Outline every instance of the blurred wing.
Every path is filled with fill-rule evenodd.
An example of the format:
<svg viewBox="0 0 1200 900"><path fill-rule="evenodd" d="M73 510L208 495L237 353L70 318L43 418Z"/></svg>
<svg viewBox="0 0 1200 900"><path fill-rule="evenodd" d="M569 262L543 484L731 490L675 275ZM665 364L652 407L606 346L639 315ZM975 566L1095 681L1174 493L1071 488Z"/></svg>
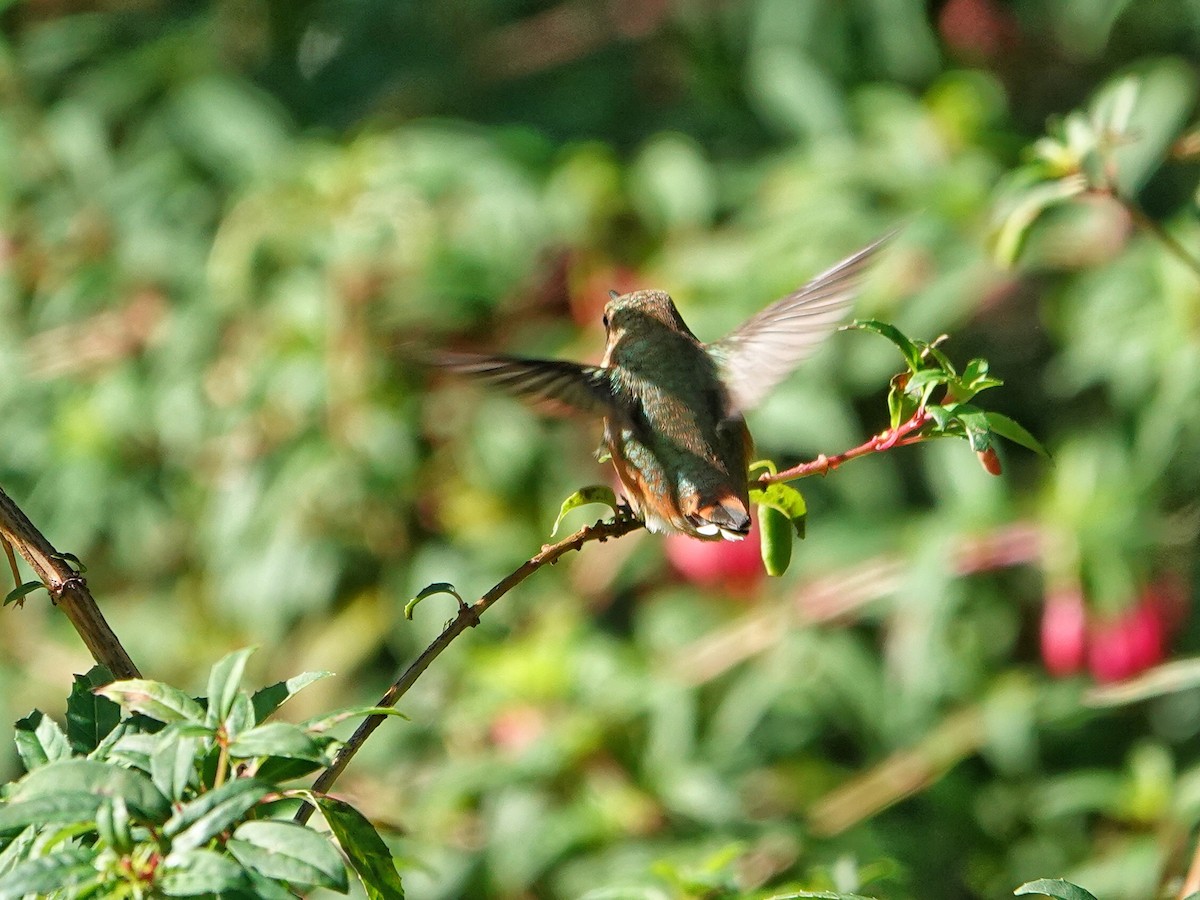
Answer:
<svg viewBox="0 0 1200 900"><path fill-rule="evenodd" d="M733 410L743 411L754 407L801 362L814 353L821 343L843 320L860 287L863 275L878 250L893 236L891 232L812 280L802 288L762 310L724 338L706 346L717 362L729 392Z"/></svg>
<svg viewBox="0 0 1200 900"><path fill-rule="evenodd" d="M479 378L518 396L545 405L555 412L571 411L602 414L610 407L612 396L608 381L602 369L559 360L544 360L505 356L444 352L435 357L435 363L445 368Z"/></svg>

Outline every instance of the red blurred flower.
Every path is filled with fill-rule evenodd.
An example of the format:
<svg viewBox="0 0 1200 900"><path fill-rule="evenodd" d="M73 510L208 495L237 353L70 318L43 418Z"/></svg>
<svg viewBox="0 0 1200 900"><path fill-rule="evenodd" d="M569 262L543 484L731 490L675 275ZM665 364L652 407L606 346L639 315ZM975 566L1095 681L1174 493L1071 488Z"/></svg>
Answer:
<svg viewBox="0 0 1200 900"><path fill-rule="evenodd" d="M687 582L704 587L746 588L755 585L765 574L759 544L758 524L756 519L747 537L740 541L702 541L677 533L669 534L665 540L665 554L672 568Z"/></svg>
<svg viewBox="0 0 1200 900"><path fill-rule="evenodd" d="M1086 633L1087 615L1081 590L1076 586L1052 590L1046 598L1041 622L1040 635L1042 657L1047 670L1053 675L1061 677L1076 673L1083 667L1086 651Z"/></svg>

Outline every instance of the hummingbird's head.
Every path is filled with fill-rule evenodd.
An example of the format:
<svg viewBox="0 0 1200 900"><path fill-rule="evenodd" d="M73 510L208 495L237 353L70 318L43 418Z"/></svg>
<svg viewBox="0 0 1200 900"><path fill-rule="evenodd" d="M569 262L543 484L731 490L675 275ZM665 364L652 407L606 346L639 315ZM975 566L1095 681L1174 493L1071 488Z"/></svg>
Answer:
<svg viewBox="0 0 1200 900"><path fill-rule="evenodd" d="M665 328L694 336L680 315L671 297L665 291L641 290L622 295L614 295L605 307L603 321L611 343L624 335L633 335L656 331Z"/></svg>

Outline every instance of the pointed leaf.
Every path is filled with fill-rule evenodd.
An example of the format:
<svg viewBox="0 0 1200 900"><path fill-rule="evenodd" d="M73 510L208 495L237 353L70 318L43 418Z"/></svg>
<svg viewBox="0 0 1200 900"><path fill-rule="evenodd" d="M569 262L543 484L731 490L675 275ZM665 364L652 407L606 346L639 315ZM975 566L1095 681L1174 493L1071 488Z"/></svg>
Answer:
<svg viewBox="0 0 1200 900"><path fill-rule="evenodd" d="M178 728L170 727L157 735L156 745L149 759L151 778L162 793L174 802L181 801L190 785L197 780L195 776L201 750L200 739L183 735Z"/></svg>
<svg viewBox="0 0 1200 900"><path fill-rule="evenodd" d="M609 506L616 513L619 509L614 491L606 485L593 485L579 489L564 500L553 526L551 534L556 534L561 523L566 514L579 507L590 504L601 503Z"/></svg>
<svg viewBox="0 0 1200 900"><path fill-rule="evenodd" d="M207 724L216 725L224 722L229 715L239 691L247 660L256 648L250 647L230 652L211 667L206 694L208 703Z"/></svg>
<svg viewBox="0 0 1200 900"><path fill-rule="evenodd" d="M872 319L870 320L857 320L842 328L863 330L878 334L889 340L899 348L910 370L915 372L921 368L921 352L917 344L907 337L894 326L888 323Z"/></svg>
<svg viewBox="0 0 1200 900"><path fill-rule="evenodd" d="M356 809L345 803L326 796L313 798L342 849L349 859L359 877L370 900L404 900L404 891L390 851L372 824Z"/></svg>
<svg viewBox="0 0 1200 900"><path fill-rule="evenodd" d="M163 867L155 882L158 891L167 896L190 897L200 895L210 895L246 887L249 881L245 872L237 862L221 853L205 849L193 849L182 852L173 851L163 860Z"/></svg>
<svg viewBox="0 0 1200 900"><path fill-rule="evenodd" d="M97 796L122 796L133 811L141 817L156 822L165 820L170 813L170 804L148 777L138 771L87 759L68 759L46 764L33 771L16 783L8 797L14 801L75 791L93 794Z"/></svg>
<svg viewBox="0 0 1200 900"><path fill-rule="evenodd" d="M98 875L92 863L98 852L93 848L72 847L63 849L49 855L28 860L17 865L4 875L3 882L0 886L0 900L16 900L30 894L47 895L52 891L67 891L76 896L74 891Z"/></svg>
<svg viewBox="0 0 1200 900"><path fill-rule="evenodd" d="M330 888L340 893L346 893L349 887L345 864L329 838L301 825L284 821L250 821L240 824L226 845L230 852L245 866L265 876L295 884Z"/></svg>
<svg viewBox="0 0 1200 900"><path fill-rule="evenodd" d="M95 689L111 683L113 679L111 672L102 666L96 666L84 675L75 675L67 705L66 718L67 736L75 752L85 754L92 752L118 726L121 716L120 706L106 697L97 695Z"/></svg>
<svg viewBox="0 0 1200 900"><path fill-rule="evenodd" d="M999 413L989 411L985 413L987 423L991 430L1003 437L1033 451L1046 459L1050 459L1050 454L1043 444L1021 425L1009 417Z"/></svg>
<svg viewBox="0 0 1200 900"><path fill-rule="evenodd" d="M304 673L261 689L253 694L252 700L256 723L261 723L291 697L307 686L319 680L331 676L332 672L320 671Z"/></svg>
<svg viewBox="0 0 1200 900"><path fill-rule="evenodd" d="M439 582L428 585L406 604L404 611L405 618L411 620L413 611L418 603L430 596L438 594L448 594L453 596L458 600L460 605L466 605L463 599L451 583Z"/></svg>
<svg viewBox="0 0 1200 900"><path fill-rule="evenodd" d="M16 723L14 738L18 752L28 772L40 766L57 760L69 758L71 754L70 744L66 736L55 721L37 709Z"/></svg>
<svg viewBox="0 0 1200 900"><path fill-rule="evenodd" d="M1097 900L1092 894L1083 888L1062 879L1040 879L1023 884L1014 891L1014 895L1039 894L1064 900Z"/></svg>
<svg viewBox="0 0 1200 900"><path fill-rule="evenodd" d="M229 744L229 755L234 758L279 757L306 760L319 763L326 763L326 756L323 746L302 728L294 724L282 722L273 722L251 728Z"/></svg>
<svg viewBox="0 0 1200 900"><path fill-rule="evenodd" d="M2 605L7 606L14 603L21 604L25 597L39 589L46 588L45 584L39 581L25 582L7 593Z"/></svg>
<svg viewBox="0 0 1200 900"><path fill-rule="evenodd" d="M182 691L160 682L143 679L130 679L112 683L96 690L98 694L120 703L124 708L141 713L161 722L168 723L188 721L198 724L204 724L206 714L202 706Z"/></svg>
<svg viewBox="0 0 1200 900"><path fill-rule="evenodd" d="M164 834L172 838L172 851L184 851L200 847L220 833L230 828L239 821L273 789L271 785L254 778L239 778L206 792L177 810L164 826Z"/></svg>
<svg viewBox="0 0 1200 900"><path fill-rule="evenodd" d="M96 813L103 800L100 796L76 790L64 790L56 793L36 796L26 800L9 802L0 806L0 832L32 825L88 823L94 822Z"/></svg>

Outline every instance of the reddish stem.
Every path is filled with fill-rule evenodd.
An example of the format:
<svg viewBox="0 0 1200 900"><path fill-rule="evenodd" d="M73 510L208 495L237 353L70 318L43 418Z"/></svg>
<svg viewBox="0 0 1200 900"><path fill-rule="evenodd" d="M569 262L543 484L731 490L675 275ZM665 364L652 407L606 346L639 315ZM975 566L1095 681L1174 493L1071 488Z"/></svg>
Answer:
<svg viewBox="0 0 1200 900"><path fill-rule="evenodd" d="M796 479L815 474L824 475L850 460L873 453L885 451L895 447L919 442L925 437L918 432L932 419L922 406L906 421L895 428L886 430L874 436L863 444L831 457L822 454L815 459L774 474L766 473L757 479L757 484L762 486Z"/></svg>

